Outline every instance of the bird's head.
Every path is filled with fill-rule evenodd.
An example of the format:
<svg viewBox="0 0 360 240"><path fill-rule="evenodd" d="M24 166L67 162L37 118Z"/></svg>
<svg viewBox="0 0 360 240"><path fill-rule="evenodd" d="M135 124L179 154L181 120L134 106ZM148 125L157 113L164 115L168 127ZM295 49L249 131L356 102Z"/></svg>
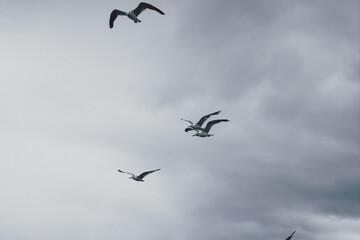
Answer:
<svg viewBox="0 0 360 240"><path fill-rule="evenodd" d="M194 129L190 128L190 126L186 128L185 131L186 132L193 130Z"/></svg>

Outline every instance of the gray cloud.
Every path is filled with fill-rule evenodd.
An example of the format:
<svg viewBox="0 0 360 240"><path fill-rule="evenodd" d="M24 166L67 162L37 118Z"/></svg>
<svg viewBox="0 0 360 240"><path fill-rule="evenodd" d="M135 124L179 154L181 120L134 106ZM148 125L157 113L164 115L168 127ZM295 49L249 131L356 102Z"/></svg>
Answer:
<svg viewBox="0 0 360 240"><path fill-rule="evenodd" d="M336 2L302 1L214 1L180 2L158 1L152 2L165 12L165 16L144 11L141 25L120 18L113 30L108 29L108 16L113 8L128 10L135 6L132 1L102 3L94 1L81 3L38 1L33 4L23 2L0 4L0 18L2 24L0 110L0 188L2 192L0 202L0 238L9 239L164 239L284 239L294 230L298 230L293 239L359 239L359 135L359 5L357 1ZM212 130L215 136L207 139L195 138L184 132L187 123L180 120L181 116L195 121L205 114L222 109L219 118L229 118L230 122L216 125ZM117 168L137 173L159 167L160 171L139 184L118 173Z"/></svg>

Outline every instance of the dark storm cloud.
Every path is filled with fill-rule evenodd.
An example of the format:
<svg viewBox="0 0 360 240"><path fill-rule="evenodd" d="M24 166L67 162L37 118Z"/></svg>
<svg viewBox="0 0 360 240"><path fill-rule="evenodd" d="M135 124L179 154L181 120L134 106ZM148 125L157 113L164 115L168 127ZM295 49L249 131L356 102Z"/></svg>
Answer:
<svg viewBox="0 0 360 240"><path fill-rule="evenodd" d="M206 231L199 234L202 238L215 239L225 236L220 233L226 229L226 235L227 239L246 238L255 239L263 233L272 239L278 239L277 235L281 232L281 226L290 229L295 228L313 235L320 231L308 215L314 215L327 217L331 216L358 219L359 215L358 199L359 181L357 174L359 170L359 164L356 157L359 153L351 154L344 154L336 150L329 149L327 145L321 146L309 140L309 145L297 147L297 152L292 149L294 144L301 144L301 142L293 141L289 144L284 143L280 144L281 150L277 145L266 142L269 146L258 146L262 153L261 157L245 155L240 152L233 159L223 152L212 157L203 153L199 157L194 157L194 161L202 161L199 159L206 159L206 165L200 169L203 175L200 179L207 182L209 186L198 189L196 198L186 199L186 202L197 200L190 209L192 222L201 222L200 226L196 224L200 229L205 229L209 226L217 226L218 231ZM248 233L240 227L244 225L252 233ZM234 225L234 228L227 229L226 226ZM302 153L310 150L310 153ZM343 157L349 155L347 159Z"/></svg>

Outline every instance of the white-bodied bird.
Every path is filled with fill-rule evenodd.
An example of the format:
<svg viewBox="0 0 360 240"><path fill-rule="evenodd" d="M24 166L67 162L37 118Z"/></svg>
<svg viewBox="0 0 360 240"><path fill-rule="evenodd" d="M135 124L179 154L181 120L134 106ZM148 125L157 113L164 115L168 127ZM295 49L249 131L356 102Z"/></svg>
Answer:
<svg viewBox="0 0 360 240"><path fill-rule="evenodd" d="M135 9L129 12L125 12L115 9L112 11L110 16L109 23L110 28L113 28L114 24L114 22L119 15L125 15L129 18L134 21L134 23L140 22L142 21L138 19L138 15L143 11L146 9L150 9L156 11L161 14L164 15L166 14L159 9L148 3L142 2L135 8Z"/></svg>
<svg viewBox="0 0 360 240"><path fill-rule="evenodd" d="M219 120L215 120L208 122L205 128L205 129L200 132L198 132L192 136L205 137L215 136L213 134L209 134L209 132L213 125L214 125L221 122L227 122L230 120L226 119L217 119Z"/></svg>
<svg viewBox="0 0 360 240"><path fill-rule="evenodd" d="M160 168L158 169L144 172L137 176L129 172L124 172L126 171L117 170L121 173L131 174L130 175L132 176L128 178L130 179L130 178L136 181L141 181L141 182L145 181L142 179L149 174L160 170Z"/></svg>
<svg viewBox="0 0 360 240"><path fill-rule="evenodd" d="M194 130L198 132L198 131L202 131L205 129L203 128L202 127L203 124L210 116L219 114L222 111L216 111L218 112L211 113L202 117L196 124L192 124L194 123L192 121L181 118L181 120L189 122L191 125L186 128L185 131L186 132Z"/></svg>
<svg viewBox="0 0 360 240"><path fill-rule="evenodd" d="M294 231L290 236L285 239L286 240L290 240L292 238L296 231Z"/></svg>

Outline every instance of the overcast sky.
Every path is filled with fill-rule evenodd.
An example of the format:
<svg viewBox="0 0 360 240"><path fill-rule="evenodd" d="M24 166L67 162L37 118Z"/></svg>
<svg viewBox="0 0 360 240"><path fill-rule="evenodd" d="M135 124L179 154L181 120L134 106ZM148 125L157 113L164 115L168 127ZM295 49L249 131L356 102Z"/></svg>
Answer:
<svg viewBox="0 0 360 240"><path fill-rule="evenodd" d="M360 2L356 0L333 1L287 0L280 1L202 0L156 0L149 2L165 12L164 16L149 10L138 16L143 22L136 24L125 17L118 17L112 30L107 24L112 9L128 11L137 7L137 2L113 0L106 1L0 0L0 240L116 240L123 239L144 240L283 240L296 229L293 240L360 240L360 16ZM204 115L219 110L223 112L209 119L228 118L230 122L217 124L210 130L215 136L208 138L193 137L183 130L189 125L180 118L196 121ZM116 171L120 169L138 174L156 168L162 169L146 177L143 183L134 181Z"/></svg>

